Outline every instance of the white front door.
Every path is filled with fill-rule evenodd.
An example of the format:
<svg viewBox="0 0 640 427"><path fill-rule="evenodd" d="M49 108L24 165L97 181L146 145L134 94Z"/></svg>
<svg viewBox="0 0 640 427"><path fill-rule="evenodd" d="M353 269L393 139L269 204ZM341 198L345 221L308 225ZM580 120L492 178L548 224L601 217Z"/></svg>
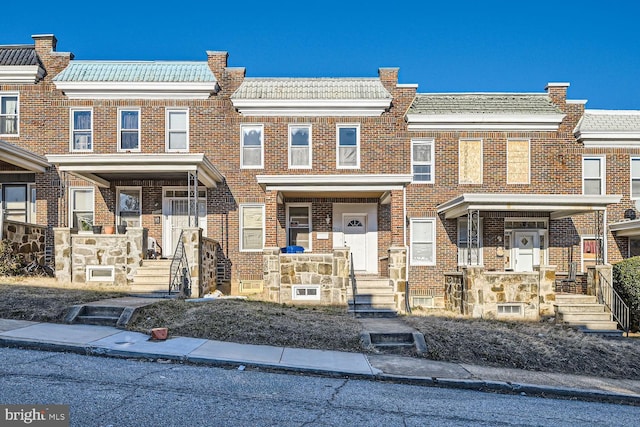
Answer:
<svg viewBox="0 0 640 427"><path fill-rule="evenodd" d="M515 232L514 236L515 262L515 271L526 272L533 271L534 265L539 265L539 251L537 250L539 243L539 236L537 232L525 231L520 232Z"/></svg>
<svg viewBox="0 0 640 427"><path fill-rule="evenodd" d="M189 200L185 197L174 197L170 198L166 197L163 204L163 213L165 220L163 236L163 256L171 258L175 252L176 247L179 241L179 237L183 229L189 227ZM198 203L199 207L199 219L198 226L203 229L203 236L206 236L206 200L199 199Z"/></svg>
<svg viewBox="0 0 640 427"><path fill-rule="evenodd" d="M366 223L367 215L363 214L344 214L343 219L344 241L344 245L350 248L351 253L353 257L353 266L355 271L367 271L367 227Z"/></svg>

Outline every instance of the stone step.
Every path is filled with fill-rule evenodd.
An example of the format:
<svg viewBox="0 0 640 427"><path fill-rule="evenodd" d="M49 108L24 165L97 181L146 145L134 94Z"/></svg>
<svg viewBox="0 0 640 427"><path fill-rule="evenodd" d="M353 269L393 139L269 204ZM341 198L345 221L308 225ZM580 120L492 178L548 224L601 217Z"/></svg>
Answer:
<svg viewBox="0 0 640 427"><path fill-rule="evenodd" d="M580 327L578 327L579 330L584 333L589 334L595 334L606 337L622 337L624 333L622 330L616 329L603 330L601 329L591 329Z"/></svg>
<svg viewBox="0 0 640 427"><path fill-rule="evenodd" d="M555 311L564 313L573 312L580 312L584 313L589 312L605 312L606 310L604 304L591 304L587 303L571 304L567 304L563 303L561 304L554 304Z"/></svg>
<svg viewBox="0 0 640 427"><path fill-rule="evenodd" d="M117 319L122 313L124 309L123 307L112 306L90 305L85 305L79 314L82 316L86 316L107 317L114 317Z"/></svg>
<svg viewBox="0 0 640 427"><path fill-rule="evenodd" d="M617 331L618 327L617 323L613 321L589 321L582 324L574 324L570 326L577 326L581 330L587 330L593 333L596 331Z"/></svg>
<svg viewBox="0 0 640 427"><path fill-rule="evenodd" d="M142 266L144 267L139 267L136 271L136 275L144 276L153 275L164 275L169 276L171 271L169 268L153 267L146 267Z"/></svg>
<svg viewBox="0 0 640 427"><path fill-rule="evenodd" d="M376 346L414 346L414 337L412 333L397 333L387 332L389 333L369 332L371 343Z"/></svg>
<svg viewBox="0 0 640 427"><path fill-rule="evenodd" d="M165 283L146 283L142 284L134 282L131 286L129 290L129 294L142 294L158 292L163 293L168 293L169 287L168 281Z"/></svg>
<svg viewBox="0 0 640 427"><path fill-rule="evenodd" d="M604 312L599 313L595 312L584 313L572 312L566 313L562 312L557 314L558 320L565 323L574 324L582 324L586 322L604 322L611 321L611 317L610 313Z"/></svg>
<svg viewBox="0 0 640 427"><path fill-rule="evenodd" d="M353 314L358 317L375 318L393 318L397 317L397 312L393 309L381 309L361 307L358 306L355 310L350 306L348 312Z"/></svg>
<svg viewBox="0 0 640 427"><path fill-rule="evenodd" d="M133 284L144 284L142 285L150 284L154 284L165 283L168 287L170 275L140 275L136 274L133 279Z"/></svg>
<svg viewBox="0 0 640 427"><path fill-rule="evenodd" d="M110 326L115 327L120 317L106 316L82 315L76 317L75 322L76 323L90 325L106 326Z"/></svg>
<svg viewBox="0 0 640 427"><path fill-rule="evenodd" d="M597 299L595 296L579 294L567 294L557 293L555 296L555 302L559 304L580 304L597 303Z"/></svg>
<svg viewBox="0 0 640 427"><path fill-rule="evenodd" d="M361 294L359 293L355 296L355 301L359 304L394 304L395 300L393 293L365 294ZM351 295L350 301L354 301L354 299Z"/></svg>

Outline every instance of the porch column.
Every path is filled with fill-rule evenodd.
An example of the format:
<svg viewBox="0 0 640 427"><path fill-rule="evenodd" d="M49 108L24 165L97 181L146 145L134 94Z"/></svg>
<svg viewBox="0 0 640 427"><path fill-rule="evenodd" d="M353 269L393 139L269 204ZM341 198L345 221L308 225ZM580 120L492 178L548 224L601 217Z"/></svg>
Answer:
<svg viewBox="0 0 640 427"><path fill-rule="evenodd" d="M71 234L69 228L53 228L54 236L54 248L55 270L55 276L58 282L63 283L71 283L71 269L72 261Z"/></svg>
<svg viewBox="0 0 640 427"><path fill-rule="evenodd" d="M391 193L390 211L391 219L390 217L391 227L391 247L401 247L407 244L403 240L405 225L405 217L403 200L403 190L393 190Z"/></svg>
<svg viewBox="0 0 640 427"><path fill-rule="evenodd" d="M189 227L199 227L198 220L199 222L198 201L198 174L197 170L195 171L188 171L188 209Z"/></svg>
<svg viewBox="0 0 640 427"><path fill-rule="evenodd" d="M605 211L597 210L595 213L595 235L597 248L596 253L596 265L604 265L604 248L605 250L604 241L604 235L606 232L606 228L605 217L606 219Z"/></svg>
<svg viewBox="0 0 640 427"><path fill-rule="evenodd" d="M265 248L274 247L280 247L279 240L278 238L280 229L278 219L278 191L267 191L265 197L265 239L264 246ZM280 234L284 236L284 232Z"/></svg>
<svg viewBox="0 0 640 427"><path fill-rule="evenodd" d="M480 249L479 245L480 225L480 217L479 210L468 210L467 217L467 265L472 265L475 256L475 265L480 265Z"/></svg>

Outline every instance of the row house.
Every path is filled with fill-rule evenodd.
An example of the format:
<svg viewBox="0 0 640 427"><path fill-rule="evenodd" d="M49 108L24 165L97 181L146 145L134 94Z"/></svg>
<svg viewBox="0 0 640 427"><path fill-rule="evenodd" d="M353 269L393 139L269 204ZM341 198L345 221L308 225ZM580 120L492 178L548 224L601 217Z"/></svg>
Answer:
<svg viewBox="0 0 640 427"><path fill-rule="evenodd" d="M73 54L57 52L54 35L33 36L35 45L0 47L0 157L4 218L14 234L18 223L40 230L38 250L54 248L56 275L62 281L115 283L141 291L154 289L140 278L149 270L163 271L156 257L171 260L184 251L191 275L192 294L201 295L217 287L230 294L251 294L274 301L346 304L353 291L352 281L382 280L395 308L418 305L458 309L466 297L462 288L477 279L489 286L466 312L476 315L514 314L542 314L552 309L556 277L577 275L572 292L587 292L587 269L639 253L640 223L635 218L640 190L640 115L636 112L585 110L585 101L567 100L568 83L549 83L541 93L417 93L417 85L398 83L398 68L379 68L377 78L247 78L244 68L228 67L226 52L209 51L206 61L131 62L74 60ZM170 279L159 277L163 290Z"/></svg>

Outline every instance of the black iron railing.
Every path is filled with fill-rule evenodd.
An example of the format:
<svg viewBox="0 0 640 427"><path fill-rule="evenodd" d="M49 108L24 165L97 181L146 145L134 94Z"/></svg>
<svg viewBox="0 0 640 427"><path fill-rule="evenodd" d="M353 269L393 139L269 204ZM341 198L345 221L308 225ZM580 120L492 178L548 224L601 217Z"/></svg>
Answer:
<svg viewBox="0 0 640 427"><path fill-rule="evenodd" d="M599 270L597 283L598 289L598 302L605 305L609 310L613 319L618 323L628 337L629 331L629 309L617 292L615 290L611 284Z"/></svg>
<svg viewBox="0 0 640 427"><path fill-rule="evenodd" d="M183 231L181 231L171 265L170 270L169 294L175 292L179 293L181 297L190 297L191 293L191 279L189 267L185 251L185 247L183 241Z"/></svg>
<svg viewBox="0 0 640 427"><path fill-rule="evenodd" d="M357 285L355 275L353 259L353 255L354 254L350 253L350 278L352 289L353 312L355 316L356 315L357 309Z"/></svg>

